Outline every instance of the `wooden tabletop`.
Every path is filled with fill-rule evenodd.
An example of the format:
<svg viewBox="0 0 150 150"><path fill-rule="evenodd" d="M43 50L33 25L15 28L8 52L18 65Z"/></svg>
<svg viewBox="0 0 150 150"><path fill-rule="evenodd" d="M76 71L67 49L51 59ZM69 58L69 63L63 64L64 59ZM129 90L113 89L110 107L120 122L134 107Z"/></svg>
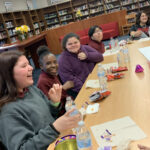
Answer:
<svg viewBox="0 0 150 150"><path fill-rule="evenodd" d="M150 146L150 111L150 69L147 63L147 59L138 51L138 48L147 47L145 46L150 46L150 41L142 42L137 42L137 41L132 44L128 45L130 57L130 62L128 65L129 70L125 72L125 77L122 79L120 79L113 81L108 82L108 89L112 92L110 96L103 100L99 102L100 106L99 112L95 114L87 115L86 116L84 120L86 125L91 133L92 136L93 150L97 150L98 146L94 137L92 134L90 127L99 124L105 123L105 122L113 120L127 116L131 117L142 130L146 133L147 136L148 137L140 141L132 142L131 147L132 150L138 150L137 145L137 143L148 145ZM98 89L86 89L84 84L80 92L75 101L78 108L81 108L82 105L86 100L89 104L89 96L95 91L100 90ZM97 64L94 69L90 75L88 76L87 80L92 79L97 79ZM142 73L135 73L135 68L137 64L139 64L144 68L144 72ZM106 56L103 63L107 63L116 61L113 56L111 57ZM51 150L53 146L51 144ZM117 148L113 148L114 150Z"/></svg>
<svg viewBox="0 0 150 150"><path fill-rule="evenodd" d="M46 35L46 33L41 33L43 34L35 35L33 36L28 38L28 39L22 41L18 41L14 43L8 44L3 44L5 45L0 47L0 51L4 51L5 49L9 49L7 50L12 49L18 47L18 48L22 47L26 47L34 43L39 41L45 37Z"/></svg>

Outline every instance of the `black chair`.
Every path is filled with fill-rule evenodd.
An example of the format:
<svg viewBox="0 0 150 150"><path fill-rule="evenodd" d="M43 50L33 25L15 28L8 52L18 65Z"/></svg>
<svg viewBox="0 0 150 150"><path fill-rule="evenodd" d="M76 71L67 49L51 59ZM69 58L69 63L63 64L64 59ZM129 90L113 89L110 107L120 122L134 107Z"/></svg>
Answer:
<svg viewBox="0 0 150 150"><path fill-rule="evenodd" d="M1 141L0 142L0 150L7 150L4 145L3 145Z"/></svg>

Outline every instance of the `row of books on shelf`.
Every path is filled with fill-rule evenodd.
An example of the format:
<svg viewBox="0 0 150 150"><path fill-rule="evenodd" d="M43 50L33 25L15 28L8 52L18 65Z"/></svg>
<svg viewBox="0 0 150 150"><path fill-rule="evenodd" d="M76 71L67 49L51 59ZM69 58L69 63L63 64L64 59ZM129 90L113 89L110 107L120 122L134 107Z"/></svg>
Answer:
<svg viewBox="0 0 150 150"><path fill-rule="evenodd" d="M88 8L87 4L80 6L75 8L75 10L81 9L79 10L84 10L88 9Z"/></svg>
<svg viewBox="0 0 150 150"><path fill-rule="evenodd" d="M141 6L139 7L150 6L150 2L146 1L145 2L138 4Z"/></svg>
<svg viewBox="0 0 150 150"><path fill-rule="evenodd" d="M115 5L115 6L112 4L107 4L106 7L106 9L112 9L118 7L119 7L119 5Z"/></svg>
<svg viewBox="0 0 150 150"><path fill-rule="evenodd" d="M96 6L103 5L102 2L98 1L100 2L97 2L89 4L90 9L91 8Z"/></svg>
<svg viewBox="0 0 150 150"><path fill-rule="evenodd" d="M12 21L8 21L10 22L5 22L6 28L13 28L14 26Z"/></svg>
<svg viewBox="0 0 150 150"><path fill-rule="evenodd" d="M0 39L3 39L7 37L6 31L2 31L4 32L0 32Z"/></svg>
<svg viewBox="0 0 150 150"><path fill-rule="evenodd" d="M68 15L60 17L60 21L65 21L71 19L73 19L72 15Z"/></svg>
<svg viewBox="0 0 150 150"><path fill-rule="evenodd" d="M90 13L92 13L90 14L102 11L104 11L104 8L102 7L98 7L94 9L90 9Z"/></svg>

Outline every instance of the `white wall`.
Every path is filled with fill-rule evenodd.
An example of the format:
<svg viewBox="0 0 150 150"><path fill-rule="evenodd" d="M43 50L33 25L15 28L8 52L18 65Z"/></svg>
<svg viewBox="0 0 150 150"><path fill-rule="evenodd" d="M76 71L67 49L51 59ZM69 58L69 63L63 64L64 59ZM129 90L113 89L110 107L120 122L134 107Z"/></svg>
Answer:
<svg viewBox="0 0 150 150"><path fill-rule="evenodd" d="M12 2L12 11L16 11L25 10L29 9L27 7L26 0L0 0L0 12L6 12L6 11L5 7L4 2Z"/></svg>
<svg viewBox="0 0 150 150"><path fill-rule="evenodd" d="M41 8L49 6L48 5L48 4L47 0L36 0L37 6L37 8Z"/></svg>
<svg viewBox="0 0 150 150"><path fill-rule="evenodd" d="M6 8L5 7L4 2L12 2L12 7L13 5L12 11L15 11L28 10L27 3L26 1L29 1L30 4L32 4L31 8L34 9L46 7L48 6L48 1L49 1L50 4L51 0L4 0L0 0L0 13L6 12ZM71 0L57 0L55 1L64 2L69 1Z"/></svg>
<svg viewBox="0 0 150 150"><path fill-rule="evenodd" d="M6 11L3 0L0 0L0 12L6 12Z"/></svg>

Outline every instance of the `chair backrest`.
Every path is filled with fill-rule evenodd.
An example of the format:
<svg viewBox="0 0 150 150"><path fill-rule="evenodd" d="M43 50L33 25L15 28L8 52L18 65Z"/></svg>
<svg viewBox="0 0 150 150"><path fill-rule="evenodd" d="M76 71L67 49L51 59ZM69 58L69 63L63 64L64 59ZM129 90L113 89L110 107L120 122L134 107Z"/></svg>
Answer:
<svg viewBox="0 0 150 150"><path fill-rule="evenodd" d="M129 14L125 16L126 22L126 24L135 24L136 20L136 13L133 13Z"/></svg>
<svg viewBox="0 0 150 150"><path fill-rule="evenodd" d="M7 150L1 142L0 140L0 150Z"/></svg>

